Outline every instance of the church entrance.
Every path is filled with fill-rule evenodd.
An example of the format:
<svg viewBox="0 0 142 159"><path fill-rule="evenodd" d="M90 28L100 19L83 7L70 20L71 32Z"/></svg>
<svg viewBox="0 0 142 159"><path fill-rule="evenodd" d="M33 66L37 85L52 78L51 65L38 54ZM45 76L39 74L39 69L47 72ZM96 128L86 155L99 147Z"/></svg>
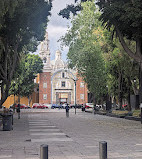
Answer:
<svg viewBox="0 0 142 159"><path fill-rule="evenodd" d="M66 103L70 104L71 102L71 93L69 92L64 92L62 93L56 92L56 103L58 104L62 104Z"/></svg>

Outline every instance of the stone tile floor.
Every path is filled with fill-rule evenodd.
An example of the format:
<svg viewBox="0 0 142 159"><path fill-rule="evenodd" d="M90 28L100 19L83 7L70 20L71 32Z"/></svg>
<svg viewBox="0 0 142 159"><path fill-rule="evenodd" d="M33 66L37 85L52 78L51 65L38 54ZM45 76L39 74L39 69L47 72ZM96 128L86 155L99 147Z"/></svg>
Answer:
<svg viewBox="0 0 142 159"><path fill-rule="evenodd" d="M2 131L2 128L0 128L0 159L40 159L40 145L45 144L49 145L49 159L99 159L99 141L106 141L108 145L108 159L142 159L142 126L140 122L98 115L82 112L81 110L77 110L77 114L74 113L74 109L70 110L69 118L66 117L65 110L57 110L59 109L52 110L46 109L48 110L22 110L21 119L17 120L17 113L14 114L14 125L12 131Z"/></svg>

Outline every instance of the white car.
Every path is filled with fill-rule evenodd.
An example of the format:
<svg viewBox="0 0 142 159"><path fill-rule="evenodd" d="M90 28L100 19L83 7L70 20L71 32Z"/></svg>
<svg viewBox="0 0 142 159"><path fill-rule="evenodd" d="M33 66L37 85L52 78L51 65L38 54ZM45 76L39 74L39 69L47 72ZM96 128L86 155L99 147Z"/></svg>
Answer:
<svg viewBox="0 0 142 159"><path fill-rule="evenodd" d="M94 104L92 103L86 103L85 106L86 109L93 108L94 108Z"/></svg>
<svg viewBox="0 0 142 159"><path fill-rule="evenodd" d="M63 109L64 107L64 110L67 105L65 102L62 106Z"/></svg>
<svg viewBox="0 0 142 159"><path fill-rule="evenodd" d="M52 104L49 104L45 103L46 104L42 104L48 107L50 110L52 106Z"/></svg>

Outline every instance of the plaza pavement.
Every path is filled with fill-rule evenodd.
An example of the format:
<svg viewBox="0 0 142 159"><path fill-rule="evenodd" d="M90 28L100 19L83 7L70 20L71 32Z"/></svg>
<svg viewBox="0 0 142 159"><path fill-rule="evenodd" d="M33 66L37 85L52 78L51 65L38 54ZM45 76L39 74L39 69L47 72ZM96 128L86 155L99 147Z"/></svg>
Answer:
<svg viewBox="0 0 142 159"><path fill-rule="evenodd" d="M40 159L40 145L45 144L49 145L49 159L99 159L99 141L106 141L108 145L108 159L142 159L142 126L140 122L123 119L104 116L98 115L91 113L87 113L83 112L79 109L77 109L77 114L74 113L74 109L70 110L69 117L66 117L65 110L52 109L48 109L44 110L21 110L21 119L17 120L17 113L14 114L14 123L12 131L2 131L2 128L0 128L0 159Z"/></svg>

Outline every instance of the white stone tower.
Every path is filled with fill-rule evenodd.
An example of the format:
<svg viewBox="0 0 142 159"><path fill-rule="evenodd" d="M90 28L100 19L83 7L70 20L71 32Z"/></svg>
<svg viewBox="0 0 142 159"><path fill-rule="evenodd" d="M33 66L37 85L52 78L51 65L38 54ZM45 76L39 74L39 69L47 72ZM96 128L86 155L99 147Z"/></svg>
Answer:
<svg viewBox="0 0 142 159"><path fill-rule="evenodd" d="M47 72L51 70L50 58L49 43L48 37L48 33L46 32L45 36L45 40L41 42L41 49L40 47L39 55L43 61L44 66L43 71L43 72Z"/></svg>

